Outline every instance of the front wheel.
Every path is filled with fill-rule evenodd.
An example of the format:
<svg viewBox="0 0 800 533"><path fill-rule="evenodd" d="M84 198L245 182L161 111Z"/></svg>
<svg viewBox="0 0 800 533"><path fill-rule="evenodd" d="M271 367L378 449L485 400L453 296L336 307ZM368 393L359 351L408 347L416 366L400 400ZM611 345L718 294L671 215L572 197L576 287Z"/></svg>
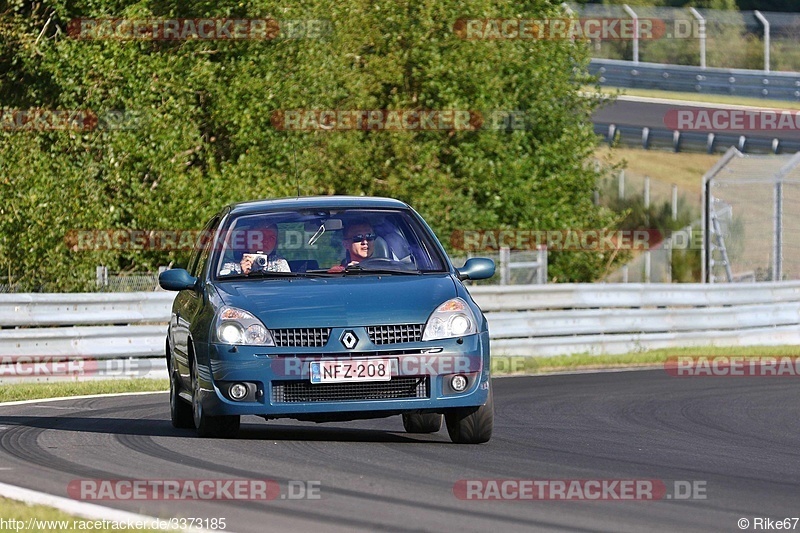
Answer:
<svg viewBox="0 0 800 533"><path fill-rule="evenodd" d="M198 370L196 358L193 357L191 374L192 382L192 410L194 427L196 428L198 436L202 437L221 438L235 438L238 434L240 427L240 416L236 415L218 416L212 416L205 414L200 397L200 388Z"/></svg>
<svg viewBox="0 0 800 533"><path fill-rule="evenodd" d="M181 387L178 373L175 367L175 360L170 347L169 340L167 338L166 347L166 351L167 367L170 378L170 406L171 422L173 427L185 429L194 428L194 423L192 409L191 405L179 397Z"/></svg>
<svg viewBox="0 0 800 533"><path fill-rule="evenodd" d="M173 373L170 378L170 405L171 421L174 428L195 428L192 407L187 402L180 398L179 393L179 386L176 382L177 378Z"/></svg>
<svg viewBox="0 0 800 533"><path fill-rule="evenodd" d="M433 433L437 432L441 429L443 417L441 414L437 413L423 414L412 413L410 414L402 414L403 425L406 432L411 433Z"/></svg>
<svg viewBox="0 0 800 533"><path fill-rule="evenodd" d="M476 444L488 442L492 436L494 412L491 388L486 403L480 407L460 408L451 410L445 414L445 420L449 436L454 443L465 444Z"/></svg>

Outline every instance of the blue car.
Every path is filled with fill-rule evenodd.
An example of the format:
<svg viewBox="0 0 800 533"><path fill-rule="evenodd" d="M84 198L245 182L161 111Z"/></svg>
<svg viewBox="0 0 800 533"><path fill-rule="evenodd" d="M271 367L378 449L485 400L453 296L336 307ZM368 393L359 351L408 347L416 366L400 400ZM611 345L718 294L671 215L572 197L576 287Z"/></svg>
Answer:
<svg viewBox="0 0 800 533"><path fill-rule="evenodd" d="M342 421L401 415L405 431L412 433L439 432L443 419L453 443L481 443L489 441L494 423L487 321L461 281L490 278L495 272L492 260L474 257L455 269L430 227L408 204L388 198L330 196L243 202L225 207L206 224L187 269L171 269L160 274L160 287L179 292L174 300L166 342L172 426L196 429L200 437L236 437L242 415L320 422Z"/></svg>

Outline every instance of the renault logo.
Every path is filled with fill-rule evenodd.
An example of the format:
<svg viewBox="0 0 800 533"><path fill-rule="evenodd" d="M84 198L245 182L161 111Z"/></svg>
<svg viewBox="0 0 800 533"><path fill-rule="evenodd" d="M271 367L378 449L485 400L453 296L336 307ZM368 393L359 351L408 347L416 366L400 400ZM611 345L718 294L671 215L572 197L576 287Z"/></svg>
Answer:
<svg viewBox="0 0 800 533"><path fill-rule="evenodd" d="M348 349L353 349L357 344L359 340L358 338L352 330L345 331L340 340L344 347Z"/></svg>

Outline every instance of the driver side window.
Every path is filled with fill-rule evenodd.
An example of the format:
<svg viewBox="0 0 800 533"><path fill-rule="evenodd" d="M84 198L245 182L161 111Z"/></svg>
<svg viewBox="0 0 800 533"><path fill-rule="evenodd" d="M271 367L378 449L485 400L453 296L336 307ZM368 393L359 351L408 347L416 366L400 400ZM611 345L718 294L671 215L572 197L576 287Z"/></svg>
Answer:
<svg viewBox="0 0 800 533"><path fill-rule="evenodd" d="M208 222L202 231L196 245L195 255L190 264L190 272L192 276L198 277L202 274L212 248L216 231L220 218L216 216Z"/></svg>

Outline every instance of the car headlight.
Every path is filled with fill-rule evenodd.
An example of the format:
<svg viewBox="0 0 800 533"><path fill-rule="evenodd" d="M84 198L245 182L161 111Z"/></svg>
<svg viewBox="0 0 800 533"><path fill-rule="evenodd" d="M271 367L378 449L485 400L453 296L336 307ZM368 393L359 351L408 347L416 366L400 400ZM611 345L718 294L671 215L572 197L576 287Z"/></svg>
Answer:
<svg viewBox="0 0 800 533"><path fill-rule="evenodd" d="M426 324L423 335L422 340L425 341L464 336L473 334L477 332L477 322L473 313L465 301L460 298L453 298L440 305L432 314L429 318Z"/></svg>
<svg viewBox="0 0 800 533"><path fill-rule="evenodd" d="M269 331L257 318L247 311L231 307L222 307L218 313L216 321L216 336L218 341L228 344L237 344L271 346L276 345Z"/></svg>

